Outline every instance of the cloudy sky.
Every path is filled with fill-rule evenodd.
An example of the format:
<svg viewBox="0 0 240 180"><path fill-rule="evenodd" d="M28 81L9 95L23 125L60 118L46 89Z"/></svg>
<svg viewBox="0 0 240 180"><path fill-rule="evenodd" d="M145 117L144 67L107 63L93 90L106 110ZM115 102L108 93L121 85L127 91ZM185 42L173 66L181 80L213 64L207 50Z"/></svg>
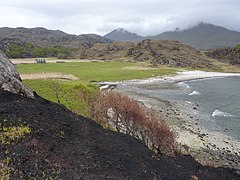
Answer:
<svg viewBox="0 0 240 180"><path fill-rule="evenodd" d="M72 34L95 33L102 35L116 28L121 27L141 35L155 35L167 30L174 30L177 26L181 29L190 27L200 22L206 22L226 27L233 30L240 31L240 18L239 14L240 6L240 0L186 0L182 1L178 0L43 0L39 1L33 0L1 0L0 5L0 27L44 27L50 29L59 29Z"/></svg>

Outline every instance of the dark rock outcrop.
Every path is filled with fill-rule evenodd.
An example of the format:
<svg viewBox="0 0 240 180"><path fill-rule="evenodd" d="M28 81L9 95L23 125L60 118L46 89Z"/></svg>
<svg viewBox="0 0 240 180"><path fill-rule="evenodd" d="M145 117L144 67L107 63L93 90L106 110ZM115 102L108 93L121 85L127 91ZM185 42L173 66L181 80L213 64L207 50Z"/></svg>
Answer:
<svg viewBox="0 0 240 180"><path fill-rule="evenodd" d="M211 51L208 52L207 55L213 58L217 59L222 62L225 63L230 63L230 64L239 66L240 64L240 50L239 50L235 48L220 48L222 49L218 49Z"/></svg>
<svg viewBox="0 0 240 180"><path fill-rule="evenodd" d="M15 67L7 57L1 52L0 53L0 89L12 92L13 93L20 94L29 97L33 98L34 96L32 90L22 84L21 79L18 73L17 72Z"/></svg>

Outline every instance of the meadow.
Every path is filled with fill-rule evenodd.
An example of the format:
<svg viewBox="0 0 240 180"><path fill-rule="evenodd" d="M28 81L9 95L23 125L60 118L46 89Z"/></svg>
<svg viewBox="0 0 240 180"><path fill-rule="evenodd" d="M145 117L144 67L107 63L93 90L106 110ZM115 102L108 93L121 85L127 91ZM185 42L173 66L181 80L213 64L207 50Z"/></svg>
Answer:
<svg viewBox="0 0 240 180"><path fill-rule="evenodd" d="M23 79L23 83L30 87L32 89L37 92L37 94L51 101L59 103L65 105L69 109L78 114L88 116L87 107L87 103L86 101L96 94L98 91L97 85L93 82L112 81L120 81L134 79L140 79L166 75L173 74L182 69L163 66L156 68L150 67L147 63L125 62L75 62L57 63L35 64L17 64L18 73L27 75L30 74L32 75L42 73L59 73L77 76L78 80L68 80L60 78L44 79Z"/></svg>
<svg viewBox="0 0 240 180"><path fill-rule="evenodd" d="M135 79L150 78L148 77L166 75L175 73L179 69L175 68L171 68L166 66L159 68L153 68L149 67L146 63L120 62L99 62L96 61L92 62L81 62L59 63L35 64L19 64L17 67L20 74L26 74L46 72L46 73L51 72L59 72L67 74L72 74L80 78L80 82L90 82L97 81L95 82L104 81L117 81Z"/></svg>

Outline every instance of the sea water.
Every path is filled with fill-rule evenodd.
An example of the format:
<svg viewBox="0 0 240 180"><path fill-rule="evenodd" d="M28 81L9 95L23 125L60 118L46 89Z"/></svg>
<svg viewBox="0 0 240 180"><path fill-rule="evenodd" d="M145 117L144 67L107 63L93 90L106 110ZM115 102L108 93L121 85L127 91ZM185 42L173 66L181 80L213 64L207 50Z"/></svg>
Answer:
<svg viewBox="0 0 240 180"><path fill-rule="evenodd" d="M199 108L200 114L202 114L205 119L206 124L210 129L215 130L223 130L227 134L231 136L235 137L239 139L240 137L240 77L226 77L222 78L214 78L192 81L182 83L186 84L186 88L181 88L178 94L176 91L172 97L180 100L189 102L197 104ZM181 83L177 85L181 86Z"/></svg>
<svg viewBox="0 0 240 180"><path fill-rule="evenodd" d="M152 98L156 99L158 98L177 102L181 104L186 104L189 109L185 109L185 113L189 113L193 115L196 115L195 119L198 118L198 123L203 126L207 129L211 131L219 131L223 133L231 136L235 138L240 139L240 77L225 77L221 78L208 78L200 80L195 80L177 83L176 86L179 88L162 88L161 81L150 84L136 84L126 85L123 87L119 87L127 90L134 91L138 93L144 94Z"/></svg>

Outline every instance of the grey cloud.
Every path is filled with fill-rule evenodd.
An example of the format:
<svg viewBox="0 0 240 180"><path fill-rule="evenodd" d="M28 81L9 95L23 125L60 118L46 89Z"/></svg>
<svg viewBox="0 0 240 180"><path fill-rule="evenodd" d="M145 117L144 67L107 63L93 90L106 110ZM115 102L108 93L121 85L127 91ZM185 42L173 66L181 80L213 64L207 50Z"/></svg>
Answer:
<svg viewBox="0 0 240 180"><path fill-rule="evenodd" d="M70 33L74 33L78 34L85 33L97 33L104 34L115 28L122 27L142 35L146 35L157 34L167 30L173 30L177 27L183 29L193 25L201 21L223 26L232 29L240 31L240 18L238 14L240 7L240 0L187 0L183 1L175 0L123 0L119 1L109 0L45 0L38 1L28 0L9 0L7 1L0 2L0 26L13 26L11 27L22 26L30 27L37 26L43 26L52 29L60 29ZM7 16L5 12L9 12Z"/></svg>

